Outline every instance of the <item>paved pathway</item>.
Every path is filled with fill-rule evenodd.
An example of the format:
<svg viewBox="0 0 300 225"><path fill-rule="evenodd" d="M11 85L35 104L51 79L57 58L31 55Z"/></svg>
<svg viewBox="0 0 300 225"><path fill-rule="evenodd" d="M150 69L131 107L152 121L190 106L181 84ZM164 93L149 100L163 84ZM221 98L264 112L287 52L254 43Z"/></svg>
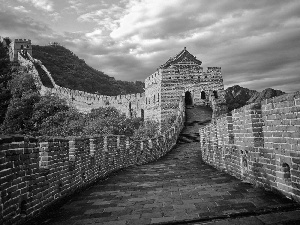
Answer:
<svg viewBox="0 0 300 225"><path fill-rule="evenodd" d="M199 143L195 142L198 138L198 127L207 122L210 117L211 112L203 108L201 113L195 114L196 109L188 109L186 126L178 140L178 143L170 153L156 162L141 166L132 167L121 171L104 181L100 182L79 194L55 212L50 213L48 217L36 222L36 224L50 224L54 225L67 224L75 224L79 225L88 224L110 224L115 225L122 224L126 225L159 224L228 224L267 224L275 218L282 218L274 222L290 221L291 218L300 220L300 212L290 212L291 216L278 216L277 210L285 210L290 211L294 207L298 207L293 202L238 180L205 164L201 159L199 147ZM230 215L237 218L225 219Z"/></svg>

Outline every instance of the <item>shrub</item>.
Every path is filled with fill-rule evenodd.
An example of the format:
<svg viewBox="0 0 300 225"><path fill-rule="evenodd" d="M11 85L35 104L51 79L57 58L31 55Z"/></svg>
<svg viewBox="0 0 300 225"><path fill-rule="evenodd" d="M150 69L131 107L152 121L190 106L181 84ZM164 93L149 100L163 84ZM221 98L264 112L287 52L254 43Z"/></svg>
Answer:
<svg viewBox="0 0 300 225"><path fill-rule="evenodd" d="M144 123L140 125L140 126L134 133L133 138L137 140L148 139L154 138L160 134L160 130L159 123L155 121L145 121Z"/></svg>

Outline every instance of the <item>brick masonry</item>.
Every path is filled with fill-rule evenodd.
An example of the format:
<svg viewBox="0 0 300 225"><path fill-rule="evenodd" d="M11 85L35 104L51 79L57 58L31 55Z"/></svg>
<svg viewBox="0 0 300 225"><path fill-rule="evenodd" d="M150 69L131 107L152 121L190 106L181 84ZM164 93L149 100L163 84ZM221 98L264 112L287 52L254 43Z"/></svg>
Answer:
<svg viewBox="0 0 300 225"><path fill-rule="evenodd" d="M81 138L63 139L59 138L42 140L30 137L18 136L0 136L0 143L0 224L10 224L21 223L37 215L67 196L101 178L104 178L114 171L134 165L140 165L154 161L166 154L175 144L184 122L184 110L181 106L177 112L177 117L173 125L168 130L158 137L148 140L143 140L135 141L125 136L103 136L87 138Z"/></svg>
<svg viewBox="0 0 300 225"><path fill-rule="evenodd" d="M19 48L14 48L14 43L19 43L19 39L15 39L9 49L14 52L14 56L20 65L19 68L28 72L33 76L36 85L39 89L41 94L49 93L53 93L66 100L69 104L74 106L81 112L87 113L94 109L101 107L113 107L117 109L128 117L141 117L147 120L155 120L159 122L169 118L173 115L175 116L182 97L189 97L192 105L210 105L214 112L213 117L227 112L227 108L225 98L225 94L222 75L220 67L208 67L206 71L203 71L202 62L188 52L185 48L175 56L170 58L167 62L162 65L151 75L145 79L145 92L141 93L115 96L108 96L89 93L82 91L70 89L57 85L49 72L42 62L32 57L32 50L27 52L27 59L23 57ZM34 64L38 64L49 78L54 88L45 87L42 83ZM31 50L31 42L28 42L28 46Z"/></svg>
<svg viewBox="0 0 300 225"><path fill-rule="evenodd" d="M162 65L151 75L145 80L145 119L152 120L162 121L169 118L176 113L180 100L188 95L192 104L196 106L203 105L211 105L215 115L222 113L227 112L227 108L225 104L225 93L223 84L223 80L220 67L208 67L206 72L203 71L203 67L201 67L202 62L190 53L184 48L181 52L174 57L169 59L166 63Z"/></svg>
<svg viewBox="0 0 300 225"><path fill-rule="evenodd" d="M203 160L209 164L234 176L270 190L281 193L286 196L300 202L300 91L293 94L288 94L270 99L265 100L260 103L256 103L248 105L216 118L208 125L200 129L200 141Z"/></svg>

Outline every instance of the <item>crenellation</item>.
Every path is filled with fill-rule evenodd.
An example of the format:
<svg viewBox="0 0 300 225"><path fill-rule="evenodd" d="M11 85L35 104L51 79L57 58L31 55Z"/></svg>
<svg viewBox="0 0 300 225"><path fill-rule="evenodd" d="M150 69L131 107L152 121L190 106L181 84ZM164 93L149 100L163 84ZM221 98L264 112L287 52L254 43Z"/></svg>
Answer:
<svg viewBox="0 0 300 225"><path fill-rule="evenodd" d="M260 103L251 104L232 111L232 115L227 114L227 125L224 124L226 116L219 117L214 120L217 125L217 129L213 130L213 124L210 124L200 129L200 142L203 159L210 164L231 174L237 177L268 189L274 189L295 200L300 202L300 172L300 163L298 151L299 151L300 129L299 124L290 122L299 120L300 114L300 107L295 107L295 103L299 97L299 92L292 94L288 94L263 101ZM224 148L214 148L214 146L223 143ZM218 133L216 139L215 136L214 132ZM215 152L210 155L209 152ZM214 154L220 157L213 156Z"/></svg>

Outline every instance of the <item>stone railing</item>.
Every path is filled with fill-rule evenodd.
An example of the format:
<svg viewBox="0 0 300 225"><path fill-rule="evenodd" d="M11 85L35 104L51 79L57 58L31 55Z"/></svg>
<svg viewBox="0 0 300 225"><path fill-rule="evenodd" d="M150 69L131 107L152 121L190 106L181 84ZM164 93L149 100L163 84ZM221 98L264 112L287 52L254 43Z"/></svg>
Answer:
<svg viewBox="0 0 300 225"><path fill-rule="evenodd" d="M271 99L265 100L260 103L247 105L242 108L234 110L230 113L219 117L214 120L208 125L200 129L200 140L202 157L205 162L236 177L273 191L279 192L288 197L300 202L300 92L296 92Z"/></svg>
<svg viewBox="0 0 300 225"><path fill-rule="evenodd" d="M0 199L0 224L9 224L22 223L38 215L48 208L64 198L102 178L104 178L114 171L134 165L139 165L154 161L169 152L176 143L179 134L183 126L184 120L184 109L181 103L176 120L170 128L161 135L155 138L147 140L134 140L129 137L123 136L102 136L87 138L44 138L40 140L32 137L16 136L0 136L0 190L1 194Z"/></svg>

